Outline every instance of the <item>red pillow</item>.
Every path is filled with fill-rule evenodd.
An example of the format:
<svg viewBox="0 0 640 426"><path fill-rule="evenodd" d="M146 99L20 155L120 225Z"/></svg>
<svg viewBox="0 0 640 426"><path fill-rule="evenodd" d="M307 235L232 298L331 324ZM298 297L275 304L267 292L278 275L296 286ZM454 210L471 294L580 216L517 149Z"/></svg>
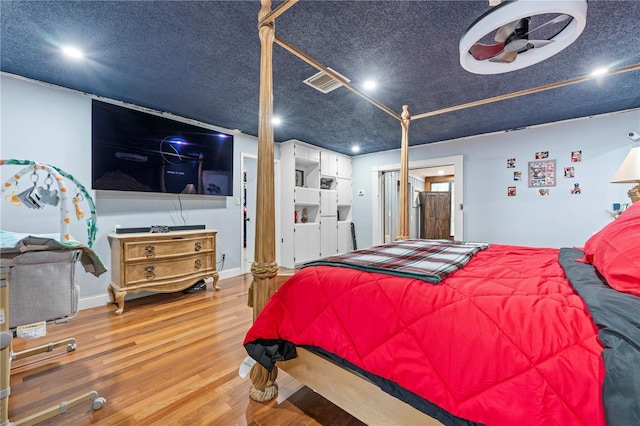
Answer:
<svg viewBox="0 0 640 426"><path fill-rule="evenodd" d="M640 201L633 204L628 208L617 218L587 240L584 248L585 254L585 261L592 264L606 280L609 285L616 290L640 296Z"/></svg>

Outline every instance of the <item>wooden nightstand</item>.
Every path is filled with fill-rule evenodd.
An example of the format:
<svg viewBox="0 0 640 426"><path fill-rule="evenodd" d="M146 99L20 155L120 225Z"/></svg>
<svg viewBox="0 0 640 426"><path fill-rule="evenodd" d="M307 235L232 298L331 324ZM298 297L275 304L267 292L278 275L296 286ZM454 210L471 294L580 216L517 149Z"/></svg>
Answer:
<svg viewBox="0 0 640 426"><path fill-rule="evenodd" d="M115 313L121 315L124 309L124 300L127 293L135 294L142 291L159 292L175 292L189 287L201 279L212 278L214 291L220 289L216 286L219 276L216 270L216 230L197 230L193 231L174 231L166 233L144 233L112 234L108 236L111 249L111 280L108 290L111 303L115 303L119 306Z"/></svg>

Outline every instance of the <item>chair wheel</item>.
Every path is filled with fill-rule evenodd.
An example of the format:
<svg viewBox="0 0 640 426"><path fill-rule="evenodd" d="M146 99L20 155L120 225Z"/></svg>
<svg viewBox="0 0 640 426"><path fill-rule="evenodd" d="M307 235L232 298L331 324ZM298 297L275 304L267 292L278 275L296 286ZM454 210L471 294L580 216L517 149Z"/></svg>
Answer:
<svg viewBox="0 0 640 426"><path fill-rule="evenodd" d="M102 397L99 397L94 399L92 404L92 408L94 411L100 409L106 403L106 399Z"/></svg>

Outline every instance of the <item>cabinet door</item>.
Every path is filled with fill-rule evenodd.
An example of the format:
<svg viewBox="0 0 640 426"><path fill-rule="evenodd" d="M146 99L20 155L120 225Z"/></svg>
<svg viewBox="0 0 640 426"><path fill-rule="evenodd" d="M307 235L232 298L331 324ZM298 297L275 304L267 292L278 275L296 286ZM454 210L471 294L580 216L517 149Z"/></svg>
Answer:
<svg viewBox="0 0 640 426"><path fill-rule="evenodd" d="M294 147L295 152L294 156L299 159L308 160L309 154L309 148L306 146L300 144L296 144Z"/></svg>
<svg viewBox="0 0 640 426"><path fill-rule="evenodd" d="M351 158L346 156L338 155L337 158L337 176L341 178L345 178L352 179L352 167Z"/></svg>
<svg viewBox="0 0 640 426"><path fill-rule="evenodd" d="M337 176L337 154L333 152L329 151L321 151L320 160L320 171L321 175L330 176Z"/></svg>
<svg viewBox="0 0 640 426"><path fill-rule="evenodd" d="M337 216L337 192L334 190L320 190L320 212L321 216Z"/></svg>
<svg viewBox="0 0 640 426"><path fill-rule="evenodd" d="M299 224L295 225L294 249L295 265L316 259L320 256L320 223L315 223L313 224Z"/></svg>
<svg viewBox="0 0 640 426"><path fill-rule="evenodd" d="M308 160L310 161L319 162L320 160L320 151L317 149L312 148L308 148Z"/></svg>
<svg viewBox="0 0 640 426"><path fill-rule="evenodd" d="M349 252L353 249L351 229L351 222L338 222L338 253L341 254Z"/></svg>
<svg viewBox="0 0 640 426"><path fill-rule="evenodd" d="M308 260L314 260L320 258L321 246L320 248L321 240L321 233L320 224L316 223L309 227L308 240L308 244L309 256Z"/></svg>
<svg viewBox="0 0 640 426"><path fill-rule="evenodd" d="M320 205L320 191L316 188L306 188L296 187L294 190L294 200L295 204L300 205Z"/></svg>
<svg viewBox="0 0 640 426"><path fill-rule="evenodd" d="M348 205L352 204L352 183L351 179L347 179L338 177L337 180L337 201L338 205Z"/></svg>
<svg viewBox="0 0 640 426"><path fill-rule="evenodd" d="M337 254L338 250L338 236L337 217L323 217L321 220L321 232L320 236L321 244L321 257L331 256Z"/></svg>
<svg viewBox="0 0 640 426"><path fill-rule="evenodd" d="M294 240L294 258L296 264L308 261L309 259L309 231L310 227L305 225L295 225Z"/></svg>

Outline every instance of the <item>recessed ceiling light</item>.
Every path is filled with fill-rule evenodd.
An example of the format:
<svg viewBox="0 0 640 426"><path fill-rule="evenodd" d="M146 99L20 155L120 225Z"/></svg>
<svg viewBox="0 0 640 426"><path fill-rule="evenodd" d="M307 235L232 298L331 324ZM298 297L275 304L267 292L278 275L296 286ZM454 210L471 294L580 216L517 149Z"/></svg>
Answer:
<svg viewBox="0 0 640 426"><path fill-rule="evenodd" d="M63 53L68 56L74 59L80 59L83 57L83 53L79 50L76 48L70 46L66 46L62 48Z"/></svg>
<svg viewBox="0 0 640 426"><path fill-rule="evenodd" d="M358 145L354 145L353 147L352 145L352 152L356 153L360 151L360 147Z"/></svg>
<svg viewBox="0 0 640 426"><path fill-rule="evenodd" d="M272 124L276 126L281 124L282 122L281 118L279 117L274 116L272 119Z"/></svg>
<svg viewBox="0 0 640 426"><path fill-rule="evenodd" d="M365 90L371 90L375 89L377 85L375 81L371 80L368 80L364 82L363 86Z"/></svg>
<svg viewBox="0 0 640 426"><path fill-rule="evenodd" d="M601 76L607 74L609 70L608 68L602 67L604 68L599 68L595 70L591 73L591 76Z"/></svg>

